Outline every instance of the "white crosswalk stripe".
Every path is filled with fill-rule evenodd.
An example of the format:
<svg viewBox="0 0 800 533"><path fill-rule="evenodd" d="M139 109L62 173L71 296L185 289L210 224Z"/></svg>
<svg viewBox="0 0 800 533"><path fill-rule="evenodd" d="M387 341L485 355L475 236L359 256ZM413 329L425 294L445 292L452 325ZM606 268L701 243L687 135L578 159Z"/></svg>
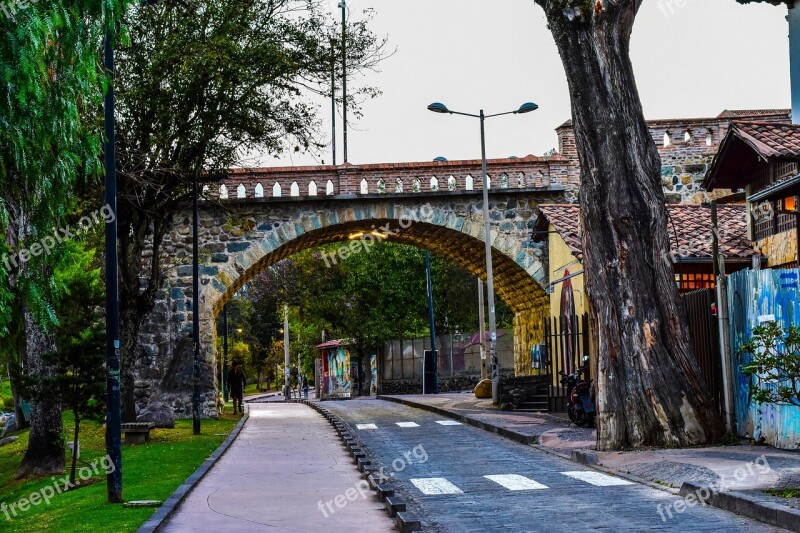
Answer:
<svg viewBox="0 0 800 533"><path fill-rule="evenodd" d="M356 424L356 428L360 430L370 430L377 429L377 428L376 424L372 423L367 423L369 424Z"/></svg>
<svg viewBox="0 0 800 533"><path fill-rule="evenodd" d="M513 474L506 474L502 475L485 475L483 477L492 481L512 491L528 490L547 489L547 486L521 475Z"/></svg>
<svg viewBox="0 0 800 533"><path fill-rule="evenodd" d="M396 425L403 428L419 427L419 424L418 424L414 422L397 422Z"/></svg>
<svg viewBox="0 0 800 533"><path fill-rule="evenodd" d="M459 494L464 492L445 478L418 478L409 480L424 494L429 495Z"/></svg>
<svg viewBox="0 0 800 533"><path fill-rule="evenodd" d="M561 472L561 474L572 478L577 479L596 486L611 486L632 485L632 482L619 478L593 471L571 471L569 472Z"/></svg>
<svg viewBox="0 0 800 533"><path fill-rule="evenodd" d="M462 425L461 422L458 422L454 420L443 420L441 421L436 421L436 423L445 426L451 426Z"/></svg>

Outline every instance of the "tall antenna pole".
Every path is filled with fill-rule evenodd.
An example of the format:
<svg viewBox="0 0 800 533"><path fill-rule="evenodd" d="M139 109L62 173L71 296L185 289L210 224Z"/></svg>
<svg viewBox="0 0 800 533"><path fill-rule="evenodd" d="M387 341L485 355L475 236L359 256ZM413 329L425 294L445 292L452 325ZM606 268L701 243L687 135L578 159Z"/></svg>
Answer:
<svg viewBox="0 0 800 533"><path fill-rule="evenodd" d="M341 0L339 6L342 11L342 73L343 95L343 162L348 163L348 131L347 108L347 58L346 27L346 0Z"/></svg>
<svg viewBox="0 0 800 533"><path fill-rule="evenodd" d="M336 92L336 56L334 47L335 43L333 38L330 39L331 61L331 109L332 131L332 163L335 167L337 163L336 142L336 100L335 96Z"/></svg>

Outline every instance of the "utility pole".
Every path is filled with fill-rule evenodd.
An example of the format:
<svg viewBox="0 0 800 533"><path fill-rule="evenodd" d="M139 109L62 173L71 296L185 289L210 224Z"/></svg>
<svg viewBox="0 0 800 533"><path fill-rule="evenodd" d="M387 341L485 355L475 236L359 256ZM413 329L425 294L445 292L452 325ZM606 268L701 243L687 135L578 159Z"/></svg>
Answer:
<svg viewBox="0 0 800 533"><path fill-rule="evenodd" d="M347 16L346 7L346 0L340 0L339 7L341 8L342 26L342 73L343 95L343 162L348 164L348 132L347 103L347 39L346 20Z"/></svg>
<svg viewBox="0 0 800 533"><path fill-rule="evenodd" d="M335 98L336 90L336 65L335 48L334 50L335 43L333 38L330 39L331 59L331 110L332 132L332 163L335 168L337 163L336 144L336 102Z"/></svg>

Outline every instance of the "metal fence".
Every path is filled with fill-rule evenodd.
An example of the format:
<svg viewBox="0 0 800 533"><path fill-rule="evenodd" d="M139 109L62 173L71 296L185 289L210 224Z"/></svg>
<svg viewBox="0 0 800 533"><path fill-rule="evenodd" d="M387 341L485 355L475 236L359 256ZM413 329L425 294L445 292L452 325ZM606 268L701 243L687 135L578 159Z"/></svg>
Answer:
<svg viewBox="0 0 800 533"><path fill-rule="evenodd" d="M724 407L721 355L719 343L719 331L718 320L713 311L713 305L716 299L713 289L707 288L686 293L681 296L687 316L692 346L706 384L714 402L716 411L722 416Z"/></svg>
<svg viewBox="0 0 800 533"><path fill-rule="evenodd" d="M567 393L566 388L560 384L560 372L563 371L567 374L573 373L580 365L582 357L590 355L590 335L588 314L579 315L552 317L545 320L545 340L547 347L547 367L550 378L550 390L549 411L554 412L567 412Z"/></svg>
<svg viewBox="0 0 800 533"><path fill-rule="evenodd" d="M425 338L396 340L385 344L382 355L382 380L421 379L423 375L423 351L430 349L430 337ZM444 378L456 375L473 374L480 375L481 369L480 348L478 344L467 346L475 334L437 335L438 365L439 377ZM513 333L506 331L498 331L497 349L501 370L514 370Z"/></svg>

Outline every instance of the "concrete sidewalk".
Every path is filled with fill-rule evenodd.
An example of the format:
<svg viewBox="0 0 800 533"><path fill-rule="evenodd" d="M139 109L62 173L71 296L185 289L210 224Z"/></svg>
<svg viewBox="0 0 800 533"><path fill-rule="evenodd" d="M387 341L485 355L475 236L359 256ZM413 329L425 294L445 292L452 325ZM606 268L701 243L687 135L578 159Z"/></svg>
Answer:
<svg viewBox="0 0 800 533"><path fill-rule="evenodd" d="M775 498L762 492L768 489L800 488L800 452L784 450L763 446L738 445L696 448L611 452L596 452L598 465L664 486L679 488L686 482L706 486L719 486L728 491L737 491L758 499L765 499L781 504L800 508L800 499ZM456 418L523 443L536 444L543 450L569 456L573 450L595 450L596 430L569 426L568 419L544 413L516 412L501 411L488 400L477 400L472 393L447 393L435 395L380 396L384 399L399 402ZM757 465L769 465L763 468Z"/></svg>
<svg viewBox="0 0 800 533"><path fill-rule="evenodd" d="M346 531L353 532L378 532L395 530L393 524L370 490L363 499L357 492L361 479L352 461L336 438L336 434L327 421L312 409L302 404L263 403L249 405L250 417L235 442L183 502L161 531L195 533L199 531L286 532Z"/></svg>

